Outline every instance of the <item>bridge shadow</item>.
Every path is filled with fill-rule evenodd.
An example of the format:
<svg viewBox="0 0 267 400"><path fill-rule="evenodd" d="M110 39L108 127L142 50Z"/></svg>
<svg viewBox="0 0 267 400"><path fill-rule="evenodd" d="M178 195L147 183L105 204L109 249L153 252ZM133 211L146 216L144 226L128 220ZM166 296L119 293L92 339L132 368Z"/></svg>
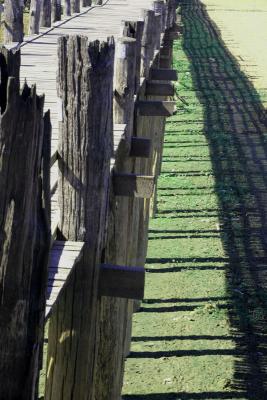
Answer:
<svg viewBox="0 0 267 400"><path fill-rule="evenodd" d="M204 110L205 135L209 144L215 182L215 189L219 200L220 214L221 238L228 261L225 269L227 289L231 302L228 311L230 324L235 340L235 348L238 355L235 362L235 371L231 389L243 392L246 399L257 400L267 398L267 356L266 351L267 305L267 275L266 271L267 261L267 238L266 234L267 222L267 124L266 113L258 93L241 69L236 60L227 49L215 24L210 20L204 5L197 0L182 3L182 17L185 30L184 39L184 49L191 63L191 73L195 90ZM206 397L183 396L179 394L177 398L194 399ZM230 398L226 395L220 394L218 398ZM217 398L207 394L208 398Z"/></svg>
<svg viewBox="0 0 267 400"><path fill-rule="evenodd" d="M227 312L231 331L229 337L235 343L234 350L206 350L197 352L193 350L165 352L135 352L130 355L136 358L147 358L212 355L217 354L234 356L234 376L230 386L224 392L185 392L124 395L122 400L174 400L221 399L267 400L267 233L267 113L263 106L260 96L224 43L217 27L210 19L204 5L198 0L185 0L180 2L184 27L183 46L190 63L194 89L203 108L204 130L209 146L216 192L219 203L220 230L205 233L220 235L224 247L225 257L197 258L181 258L178 262L195 263L188 269L214 269L210 263L220 262L224 265L218 268L224 270L227 290ZM174 261L170 258L148 258L147 269L150 273L179 272L184 266L163 266ZM202 218L202 210L164 210L160 212L160 218ZM175 336L143 337L132 338L134 342L140 341L175 340ZM163 234L175 234L172 238L178 239L183 232L175 231L162 231L157 238L168 239L172 237ZM143 312L163 312L172 311L172 307L154 307L150 309L142 308ZM176 188L161 188L168 193ZM150 266L155 263L160 266L155 269ZM191 340L198 340L202 336L197 336ZM213 210L209 210L209 215L213 216ZM176 146L174 142L167 147ZM180 310L179 306L175 306L176 311Z"/></svg>

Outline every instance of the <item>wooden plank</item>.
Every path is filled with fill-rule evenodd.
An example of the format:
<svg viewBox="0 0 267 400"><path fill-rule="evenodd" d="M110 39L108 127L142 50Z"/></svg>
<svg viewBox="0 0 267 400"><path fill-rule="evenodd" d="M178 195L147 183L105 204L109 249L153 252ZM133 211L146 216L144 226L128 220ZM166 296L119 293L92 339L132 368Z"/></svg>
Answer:
<svg viewBox="0 0 267 400"><path fill-rule="evenodd" d="M146 84L146 95L159 96L174 96L175 91L174 86L172 83L167 82L161 83L163 82L154 82L148 81Z"/></svg>
<svg viewBox="0 0 267 400"><path fill-rule="evenodd" d="M100 265L99 288L99 293L101 296L120 297L120 298L137 299L141 300L144 296L145 270L143 267L130 267L115 265L103 264Z"/></svg>
<svg viewBox="0 0 267 400"><path fill-rule="evenodd" d="M173 69L168 69L162 68L156 69L152 68L150 71L150 79L153 80L177 81L178 79L177 71Z"/></svg>
<svg viewBox="0 0 267 400"><path fill-rule="evenodd" d="M138 101L136 106L140 116L163 116L168 117L174 114L175 110L176 102L172 101L168 101L147 100L143 101Z"/></svg>
<svg viewBox="0 0 267 400"><path fill-rule="evenodd" d="M113 178L113 186L114 192L116 196L121 196L143 198L151 198L153 194L154 184L155 180L154 176L146 176L134 174L120 173L114 173Z"/></svg>
<svg viewBox="0 0 267 400"><path fill-rule="evenodd" d="M149 158L151 151L151 140L146 138L136 137L132 137L131 140L131 146L130 153L130 157L136 157Z"/></svg>
<svg viewBox="0 0 267 400"><path fill-rule="evenodd" d="M84 242L65 242L55 241L50 252L50 263L48 271L48 282L46 294L46 318L48 318L49 314L61 291L65 285L69 275L72 269L77 262L81 259L84 246ZM72 247L75 246L75 249ZM60 279L57 278L60 276Z"/></svg>

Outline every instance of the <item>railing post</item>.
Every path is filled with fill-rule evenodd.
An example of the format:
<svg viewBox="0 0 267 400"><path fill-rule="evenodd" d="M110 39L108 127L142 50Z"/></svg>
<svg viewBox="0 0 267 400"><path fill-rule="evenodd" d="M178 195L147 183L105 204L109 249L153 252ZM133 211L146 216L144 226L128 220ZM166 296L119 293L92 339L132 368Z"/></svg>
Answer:
<svg viewBox="0 0 267 400"><path fill-rule="evenodd" d="M114 122L120 124L126 124L126 140L129 142L132 135L133 125L134 103L135 84L136 58L136 39L127 37L123 37L116 40L116 61L115 80L114 84L115 86L114 117Z"/></svg>
<svg viewBox="0 0 267 400"><path fill-rule="evenodd" d="M75 13L79 13L80 11L80 0L70 0L71 4L71 14Z"/></svg>
<svg viewBox="0 0 267 400"><path fill-rule="evenodd" d="M29 34L38 34L39 32L40 22L41 10L42 4L41 0L31 0L30 9L29 31Z"/></svg>
<svg viewBox="0 0 267 400"><path fill-rule="evenodd" d="M67 16L71 16L71 1L69 0L64 0L64 15Z"/></svg>
<svg viewBox="0 0 267 400"><path fill-rule="evenodd" d="M51 0L51 22L53 23L61 20L61 0Z"/></svg>
<svg viewBox="0 0 267 400"><path fill-rule="evenodd" d="M22 42L24 34L23 33L23 6L20 0L5 0L4 15L4 19L5 21L3 25L4 27L4 43L17 42Z"/></svg>
<svg viewBox="0 0 267 400"><path fill-rule="evenodd" d="M124 365L124 345L128 323L128 307L129 301L125 299L105 297L101 297L98 309L98 351L96 357L97 363L95 372L94 387L95 389L94 398L104 400L116 400L120 398L122 384ZM116 158L114 169L116 171L130 172L129 155L130 139L132 135L135 85L136 53L136 39L124 37L116 40L114 90L115 88L114 105L114 122L118 124L127 124L125 143L125 147ZM128 266L128 241L129 219L129 205L130 199L126 197L116 197L111 189L108 231L108 238L105 256L105 262Z"/></svg>
<svg viewBox="0 0 267 400"><path fill-rule="evenodd" d="M2 48L0 62L0 67L2 75L1 95L6 91L5 102L1 102L0 131L0 185L1 189L0 200L0 295L1 300L0 313L0 398L7 400L19 399L26 400L33 399L37 388L39 372L39 363L42 352L45 309L45 294L48 259L50 244L50 185L49 181L50 171L50 139L51 127L48 113L43 120L44 97L37 97L35 87L29 88L25 83L21 95L19 90L18 71L11 77L7 72L19 68L18 53L14 55Z"/></svg>
<svg viewBox="0 0 267 400"><path fill-rule="evenodd" d="M41 8L40 25L40 26L45 27L51 27L51 0L43 0L42 6Z"/></svg>
<svg viewBox="0 0 267 400"><path fill-rule="evenodd" d="M84 7L88 7L92 5L92 0L81 0L81 5Z"/></svg>
<svg viewBox="0 0 267 400"><path fill-rule="evenodd" d="M143 12L144 25L144 29L142 37L141 60L141 76L144 77L148 77L149 74L150 64L154 57L154 40L153 35L154 25L153 23L155 14L153 10L148 10L146 8Z"/></svg>
<svg viewBox="0 0 267 400"><path fill-rule="evenodd" d="M96 336L96 319L99 267L103 259L106 233L108 196L109 195L110 161L113 148L112 138L113 126L112 114L113 84L114 43L112 38L105 42L89 42L87 37L72 36L59 38L59 53L58 94L63 104L63 120L60 126L59 151L59 196L60 218L59 230L62 238L84 242L84 249L80 259L75 266L64 288L61 292L50 319L45 400L55 400L92 399L94 389L92 383L95 366Z"/></svg>

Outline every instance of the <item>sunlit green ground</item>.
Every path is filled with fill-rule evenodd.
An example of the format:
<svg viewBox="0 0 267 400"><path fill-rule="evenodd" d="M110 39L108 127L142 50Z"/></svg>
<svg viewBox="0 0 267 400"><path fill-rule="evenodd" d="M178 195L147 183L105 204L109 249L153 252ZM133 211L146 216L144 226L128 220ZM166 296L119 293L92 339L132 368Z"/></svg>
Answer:
<svg viewBox="0 0 267 400"><path fill-rule="evenodd" d="M215 33L206 13L198 1L190 0L182 5L184 38L175 42L174 65L179 72L177 114L168 120L166 131L162 173L159 179L158 212L156 218L150 222L150 236L147 263L145 300L139 313L135 314L133 330L132 352L126 364L123 400L267 399L266 384L266 271L266 194L267 186L265 177L267 172L265 115L261 103L266 97L266 89L256 92Z"/></svg>

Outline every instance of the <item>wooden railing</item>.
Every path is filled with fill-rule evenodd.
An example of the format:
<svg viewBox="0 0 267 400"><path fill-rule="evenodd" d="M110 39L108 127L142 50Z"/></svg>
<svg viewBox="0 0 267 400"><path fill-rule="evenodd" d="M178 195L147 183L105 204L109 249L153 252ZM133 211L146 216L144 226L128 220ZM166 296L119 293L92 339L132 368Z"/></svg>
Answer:
<svg viewBox="0 0 267 400"><path fill-rule="evenodd" d="M64 2L61 0L30 0L29 19L29 25L27 34L34 36L34 35L39 34L41 28L49 28L60 21L66 22L69 19L75 17L81 13L85 13L90 12L93 8L104 6L110 2L110 0L64 0ZM3 22L2 20L4 35L4 43L16 42L20 43L23 42L25 29L23 19L23 14L25 11L24 0L5 0L4 5L0 4L0 18L2 16Z"/></svg>
<svg viewBox="0 0 267 400"><path fill-rule="evenodd" d="M29 399L35 396L42 352L45 317L49 317L46 382L45 399L76 399L119 400L121 391L125 356L129 353L132 315L144 293L144 267L147 248L149 215L154 215L156 204L156 180L160 172L165 119L174 112L174 88L170 81L177 79L176 72L171 69L173 40L177 34L175 22L175 2L159 0L154 2L154 10L145 10L142 21L122 21L123 36L115 44L112 38L104 42L91 42L85 37L61 37L59 41L58 96L62 105L62 117L59 123L59 149L50 159L50 142L51 128L48 112L43 118L43 98L37 96L35 88L19 90L19 54L2 49L0 58L1 78L0 175L0 289L1 299L0 322L0 399ZM51 214L51 202L58 203L58 213ZM49 167L58 171L49 174Z"/></svg>

